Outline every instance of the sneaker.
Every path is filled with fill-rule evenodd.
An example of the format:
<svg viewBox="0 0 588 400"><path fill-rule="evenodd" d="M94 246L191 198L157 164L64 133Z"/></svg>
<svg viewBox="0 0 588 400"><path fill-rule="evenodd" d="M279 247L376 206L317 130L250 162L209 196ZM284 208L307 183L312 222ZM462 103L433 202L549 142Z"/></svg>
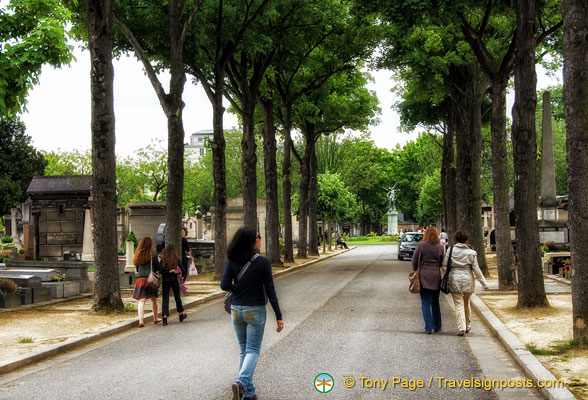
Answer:
<svg viewBox="0 0 588 400"><path fill-rule="evenodd" d="M465 335L465 331L461 330L457 333L457 336L463 336Z"/></svg>
<svg viewBox="0 0 588 400"><path fill-rule="evenodd" d="M244 388L241 383L237 381L233 384L232 385L232 393L233 395L232 400L239 400L243 399L244 389Z"/></svg>
<svg viewBox="0 0 588 400"><path fill-rule="evenodd" d="M432 334L432 331L430 330L425 330L425 333L428 334Z"/></svg>
<svg viewBox="0 0 588 400"><path fill-rule="evenodd" d="M255 394L253 397L243 397L243 400L258 400L258 398Z"/></svg>
<svg viewBox="0 0 588 400"><path fill-rule="evenodd" d="M433 332L436 333L440 332L441 330L441 328L437 329L434 329Z"/></svg>

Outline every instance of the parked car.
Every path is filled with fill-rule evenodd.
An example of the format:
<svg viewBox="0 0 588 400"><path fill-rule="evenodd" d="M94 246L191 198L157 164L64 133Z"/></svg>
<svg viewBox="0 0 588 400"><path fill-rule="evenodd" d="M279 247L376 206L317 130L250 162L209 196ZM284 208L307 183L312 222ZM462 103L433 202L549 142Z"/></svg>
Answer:
<svg viewBox="0 0 588 400"><path fill-rule="evenodd" d="M415 232L406 232L403 237L398 240L399 247L398 254L398 260L403 260L406 258L412 258L415 250L418 243L423 237L423 233Z"/></svg>

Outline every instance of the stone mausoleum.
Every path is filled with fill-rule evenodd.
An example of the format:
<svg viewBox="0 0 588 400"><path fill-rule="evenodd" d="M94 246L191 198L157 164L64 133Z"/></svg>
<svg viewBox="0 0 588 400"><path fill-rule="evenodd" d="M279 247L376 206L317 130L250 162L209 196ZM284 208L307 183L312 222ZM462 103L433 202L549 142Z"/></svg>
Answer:
<svg viewBox="0 0 588 400"><path fill-rule="evenodd" d="M27 190L29 197L23 210L29 215L23 215L23 219L30 223L23 241L28 254L32 253L34 259L40 259L45 257L49 259L62 259L65 252L82 254L85 211L91 209L91 176L35 176L31 182Z"/></svg>

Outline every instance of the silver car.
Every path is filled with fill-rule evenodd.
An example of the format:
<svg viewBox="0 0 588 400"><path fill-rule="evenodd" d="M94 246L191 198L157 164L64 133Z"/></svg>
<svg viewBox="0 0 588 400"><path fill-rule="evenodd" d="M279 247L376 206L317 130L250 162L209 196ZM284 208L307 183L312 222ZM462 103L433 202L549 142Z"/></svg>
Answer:
<svg viewBox="0 0 588 400"><path fill-rule="evenodd" d="M422 239L424 234L419 232L406 232L403 237L398 240L399 244L398 256L398 260L402 261L406 258L412 258L418 242Z"/></svg>

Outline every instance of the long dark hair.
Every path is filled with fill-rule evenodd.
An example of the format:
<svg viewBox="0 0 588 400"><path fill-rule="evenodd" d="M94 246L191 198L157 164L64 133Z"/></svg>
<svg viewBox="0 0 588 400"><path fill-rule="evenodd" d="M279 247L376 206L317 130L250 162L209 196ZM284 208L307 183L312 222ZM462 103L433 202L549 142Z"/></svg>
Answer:
<svg viewBox="0 0 588 400"><path fill-rule="evenodd" d="M228 259L233 262L245 263L253 256L255 243L257 236L257 229L253 227L241 227L235 233L228 247L227 251Z"/></svg>
<svg viewBox="0 0 588 400"><path fill-rule="evenodd" d="M152 257L153 247L153 239L147 235L140 240L133 259L133 264L137 266L145 264L150 261Z"/></svg>
<svg viewBox="0 0 588 400"><path fill-rule="evenodd" d="M173 244L167 244L165 248L160 252L161 262L162 268L167 271L176 269L178 265L178 257L177 252Z"/></svg>

